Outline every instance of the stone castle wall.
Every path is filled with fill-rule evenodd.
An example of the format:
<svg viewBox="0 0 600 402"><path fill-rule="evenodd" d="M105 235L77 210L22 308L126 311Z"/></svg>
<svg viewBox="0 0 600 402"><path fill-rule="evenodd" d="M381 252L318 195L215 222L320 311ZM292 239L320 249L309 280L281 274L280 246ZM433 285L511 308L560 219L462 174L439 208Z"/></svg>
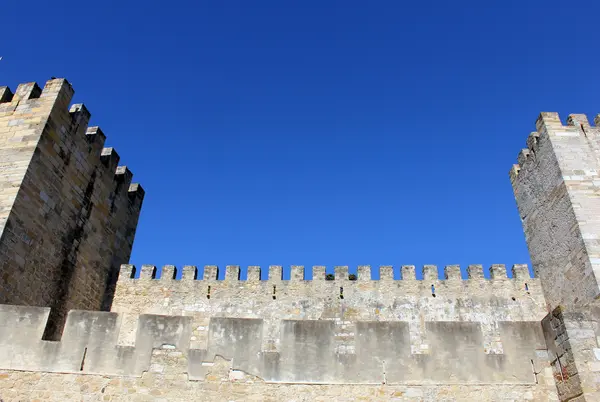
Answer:
<svg viewBox="0 0 600 402"><path fill-rule="evenodd" d="M144 192L138 184L131 185L131 172L125 167L118 167L119 157L112 148L104 148L105 136L98 127L88 127L90 114L83 104L69 105L74 92L70 84L64 79L51 79L42 90L34 83L20 84L14 95L7 87L0 87L0 157L0 303L53 307L47 337L57 337L69 310L74 308L96 310L110 306L120 263L128 262Z"/></svg>
<svg viewBox="0 0 600 402"><path fill-rule="evenodd" d="M414 266L402 266L402 280L394 280L391 266L379 267L381 280L371 280L370 266L359 266L355 280L350 280L349 267L335 267L335 274L327 280L324 266L312 267L314 280L304 280L304 267L292 266L290 280L282 280L282 266L269 267L269 280L260 280L260 266L248 267L248 280L238 280L240 267L228 266L223 280L217 280L217 266L207 266L199 269L193 266L183 267L181 280L174 280L176 267L164 266L159 280L155 266L143 266L140 273L134 274L135 268L125 264L121 270L112 310L124 315L121 341L125 344L132 344L137 326L134 318L141 314L183 315L191 317L194 323L193 341L198 349L206 346L210 318L216 317L231 317L263 320L263 351L278 351L280 346L280 327L283 320L322 320L332 324L335 337L336 350L340 353L353 353L356 321L406 322L410 337L410 349L412 353L427 353L426 328L428 322L446 321L475 323L481 327L483 347L487 353L502 352L499 323L506 321L520 321L539 322L547 313L539 280L530 277L526 264L513 267L513 278L508 278L504 265L493 265L491 280L484 278L482 266L469 266L469 279L462 280L459 266L445 266L444 280L438 279L437 266L425 266L423 280L417 280Z"/></svg>
<svg viewBox="0 0 600 402"><path fill-rule="evenodd" d="M503 401L526 400L557 400L552 370L549 364L540 322L499 322L500 340L503 346L502 353L485 353L480 324L469 322L427 322L428 349L421 353L412 353L407 322L357 321L350 325L355 333L354 349L351 353L337 349L334 323L330 320L284 320L280 325L281 340L278 351L263 351L263 320L231 317L215 317L210 320L206 348L192 349L195 326L192 317L143 314L136 317L137 329L134 345L119 343L125 316L119 313L75 311L70 312L60 343L41 339L49 312L47 308L12 306L0 306L0 320L8 325L0 327L0 397L10 400L34 399L57 400L212 400L323 400L328 397L337 400L478 400Z"/></svg>

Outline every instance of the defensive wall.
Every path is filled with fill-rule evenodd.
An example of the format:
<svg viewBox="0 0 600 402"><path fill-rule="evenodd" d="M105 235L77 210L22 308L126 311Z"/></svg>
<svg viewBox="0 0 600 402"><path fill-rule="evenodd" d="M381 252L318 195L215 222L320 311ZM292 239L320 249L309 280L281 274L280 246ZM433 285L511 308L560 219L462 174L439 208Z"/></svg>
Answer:
<svg viewBox="0 0 600 402"><path fill-rule="evenodd" d="M20 84L14 93L7 87L0 87L0 303L53 307L46 337L50 339L58 336L69 309L109 310L120 264L128 263L144 193L140 185L132 182L132 174L126 166L119 166L119 156L114 149L104 147L106 138L100 127L88 127L91 114L83 104L69 105L74 94L72 86L64 79L50 79L42 89L35 83Z"/></svg>
<svg viewBox="0 0 600 402"><path fill-rule="evenodd" d="M416 280L415 266L402 266L402 280L394 280L389 266L380 267L381 280L371 280L370 266L359 266L356 274L348 274L348 267L336 267L334 277L325 275L325 267L313 267L313 280L304 280L303 267L293 266L290 280L282 280L281 266L269 266L269 279L260 281L260 267L249 267L248 280L238 281L239 267L228 265L224 280L217 280L217 266L184 267L179 281L174 266L163 266L160 279L154 266L143 266L138 279L133 265L124 265L121 269L112 312L71 311L60 342L41 341L48 309L4 305L0 310L0 320L9 323L0 336L0 366L8 383L32 378L30 395L44 395L57 399L57 393L44 394L41 389L60 373L60 380L90 389L90 395L123 401L123 387L136 391L134 397L142 401L168 395L168 400L250 400L309 400L327 396L336 400L479 400L557 400L553 371L548 362L548 351L540 322L547 313L538 280L530 277L526 265L513 266L513 278L507 278L505 266L493 265L490 279L484 278L482 266L469 266L467 279L462 279L458 265L445 267L444 279L439 279L436 266L424 266L423 280ZM44 373L33 378L30 374L16 375L14 370Z"/></svg>
<svg viewBox="0 0 600 402"><path fill-rule="evenodd" d="M139 185L131 184L131 171L119 165L117 152L104 146L105 137L98 127L87 128L90 114L82 103L68 107L74 91L65 79L51 79L42 90L34 83L20 85L14 94L4 86L0 90L0 304L0 374L0 398L3 402L29 400L77 401L224 400L379 400L600 401L600 217L600 128L591 126L584 115L570 115L564 125L556 113L542 113L510 174L536 277L530 279L527 266L515 265L508 276L504 265L493 265L486 276L482 265L469 266L463 279L459 266L446 266L440 276L437 267L397 266L400 278L394 278L392 266L335 268L291 266L289 279L284 279L282 266L265 267L269 278L261 281L261 267L247 267L248 278L240 281L240 266L215 267L166 267L120 265L128 261L144 193ZM380 271L379 280L372 280L371 269Z"/></svg>

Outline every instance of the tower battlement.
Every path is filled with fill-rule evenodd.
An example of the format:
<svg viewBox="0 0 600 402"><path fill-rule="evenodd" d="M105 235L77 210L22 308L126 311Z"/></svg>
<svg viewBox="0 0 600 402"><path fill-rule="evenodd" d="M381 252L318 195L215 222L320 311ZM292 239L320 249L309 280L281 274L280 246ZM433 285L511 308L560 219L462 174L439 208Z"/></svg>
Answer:
<svg viewBox="0 0 600 402"><path fill-rule="evenodd" d="M582 114L570 114L564 126L557 113L543 112L536 121L536 130L527 137L527 147L520 151L517 162L510 171L510 176L536 276L541 278L548 303L551 309L561 305L584 305L595 301L600 295L600 126L600 115L595 118L596 126L591 126L586 116Z"/></svg>
<svg viewBox="0 0 600 402"><path fill-rule="evenodd" d="M133 175L127 167L119 165L119 156L113 148L105 148L106 136L99 127L88 127L92 113L81 103L69 106L75 91L66 79L51 79L41 88L34 82L19 85L14 93L7 87L0 87L0 248L2 259L0 269L0 303L53 307L50 322L56 322L55 329L48 329L47 337L54 337L70 309L109 309L120 264L128 261L144 196L142 186L132 182Z"/></svg>

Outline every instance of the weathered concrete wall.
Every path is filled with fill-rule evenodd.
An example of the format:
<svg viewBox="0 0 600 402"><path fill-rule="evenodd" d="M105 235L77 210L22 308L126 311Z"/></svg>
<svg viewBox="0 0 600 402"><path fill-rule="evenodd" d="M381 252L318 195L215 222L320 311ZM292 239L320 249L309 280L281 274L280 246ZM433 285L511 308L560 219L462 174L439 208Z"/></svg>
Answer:
<svg viewBox="0 0 600 402"><path fill-rule="evenodd" d="M77 389L67 391L55 384L50 387L42 385L54 378L83 385L88 398L106 393L115 399L130 397L133 391L141 401L159 395L182 399L202 390L200 400L248 400L264 393L274 398L310 397L332 395L359 397L414 397L418 400L434 400L444 394L455 400L467 400L478 393L490 395L490 400L556 400L555 387L539 322L500 322L500 341L504 347L504 353L485 354L480 325L467 322L427 322L428 353L412 354L406 322L358 322L349 326L356 334L354 353L341 353L336 349L335 323L330 320L284 320L280 326L280 352L262 351L263 321L259 319L212 318L209 323L207 349L192 349L193 326L191 317L146 315L139 316L136 340L133 346L118 345L119 327L123 318L117 313L73 311L69 314L62 340L58 342L40 340L48 314L48 308L0 306L0 322L7 323L0 328L0 373L0 390L16 400L19 396L74 399L78 397ZM287 384L340 384L336 387L292 386ZM13 372L14 370L45 373L40 375ZM265 383L286 383L285 387ZM12 388L4 383L20 384ZM50 372L66 374L50 376ZM347 390L347 384L355 384Z"/></svg>
<svg viewBox="0 0 600 402"><path fill-rule="evenodd" d="M57 337L67 311L74 308L97 310L101 308L104 300L111 299L119 265L128 260L144 193L138 185L130 187L131 174L125 167L117 168L119 157L111 148L103 148L105 137L98 127L87 128L90 114L83 104L68 106L74 91L65 79L54 79L47 82L42 91L35 83L21 84L13 97L6 87L0 88L0 152L4 169L0 178L0 269L0 303L17 304L52 307L51 324L47 329L47 337Z"/></svg>
<svg viewBox="0 0 600 402"><path fill-rule="evenodd" d="M569 115L566 127L562 124L557 113L542 113L536 122L537 132L531 133L527 141L527 149L522 150L510 175L534 269L541 280L550 309L563 305L584 305L594 301L600 294L599 282L600 268L600 129L591 126L584 115Z"/></svg>

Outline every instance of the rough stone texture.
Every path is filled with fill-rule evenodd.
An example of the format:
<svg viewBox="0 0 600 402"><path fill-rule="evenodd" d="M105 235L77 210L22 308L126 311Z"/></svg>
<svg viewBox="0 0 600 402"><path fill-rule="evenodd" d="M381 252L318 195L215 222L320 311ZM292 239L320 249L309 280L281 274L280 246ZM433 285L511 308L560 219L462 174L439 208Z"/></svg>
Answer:
<svg viewBox="0 0 600 402"><path fill-rule="evenodd" d="M313 267L314 280L304 280L303 266L291 266L291 280L281 280L282 266L270 266L269 280L260 281L259 267L248 267L248 281L238 281L239 266L228 266L224 280L217 280L217 266L206 266L198 275L196 267L183 267L182 280L173 280L174 265L163 267L161 279L155 279L157 269L153 266L143 266L138 279L132 278L133 266L123 265L111 311L125 314L120 341L124 344L132 344L137 326L134 318L141 314L183 315L192 317L194 325L194 348L205 348L208 334L208 321L212 317L258 318L264 320L262 351L279 351L281 320L328 320L334 325L335 347L338 353L354 353L356 333L351 327L358 321L407 322L412 354L427 353L429 347L426 338L428 322L455 321L479 323L485 354L502 353L499 323L507 321L528 321L539 322L547 314L539 280L530 277L526 265L514 266L515 279L508 279L504 266L495 266L494 277L490 280L484 279L482 266L469 266L470 279L462 280L458 266L447 266L444 273L448 280L439 280L436 267L428 265L424 280L416 280L415 266L405 266L401 268L403 280L393 280L392 267L381 267L381 280L372 281L368 265L359 267L356 280L349 280L348 267L335 267L335 280L326 280L325 267Z"/></svg>
<svg viewBox="0 0 600 402"><path fill-rule="evenodd" d="M353 384L333 385L280 384L266 383L258 378L231 369L229 362L219 358L209 368L205 382L189 381L183 370L177 370L176 357L171 351L155 350L153 356L155 367L140 378L7 371L0 370L0 396L4 402L43 401L68 402L73 401L133 401L208 401L265 401L274 402L285 401L306 402L319 401L323 402L334 401L469 401L495 401L499 402L536 401L557 401L555 394L539 386L519 384L505 385L391 385L385 384L359 385ZM167 372L162 368L170 368Z"/></svg>
<svg viewBox="0 0 600 402"><path fill-rule="evenodd" d="M42 91L35 83L20 84L13 97L6 86L0 89L0 303L52 307L51 320L46 332L49 338L58 338L67 311L74 308L96 310L102 307L108 310L120 263L128 262L144 192L137 184L130 188L131 174L126 168L117 168L118 156L112 149L103 149L105 137L98 127L87 128L90 114L82 103L68 108L74 91L65 79L54 79L47 82Z"/></svg>
<svg viewBox="0 0 600 402"><path fill-rule="evenodd" d="M528 148L521 151L517 163L511 171L511 179L535 273L541 279L548 305L552 309L560 305L584 305L594 301L600 294L599 282L600 268L600 128L591 127L585 115L570 115L566 126L562 125L557 113L542 113L536 122L537 132L531 133L527 142Z"/></svg>
<svg viewBox="0 0 600 402"><path fill-rule="evenodd" d="M578 399L592 401L600 400L600 389L598 385L600 378L600 311L598 307L568 310L558 307L542 321L543 327L548 347L555 380L560 400L569 401Z"/></svg>
<svg viewBox="0 0 600 402"><path fill-rule="evenodd" d="M491 355L484 354L480 329L473 323L446 322L428 323L430 353L411 355L406 322L356 322L356 354L341 354L335 351L334 321L295 320L282 322L281 352L261 352L261 319L215 318L210 319L208 349L190 349L192 333L191 317L140 315L135 346L117 345L120 317L117 313L70 311L62 339L58 342L40 340L48 314L48 308L0 305L0 322L8 324L0 327L0 396L9 400L23 398L61 400L145 400L158 396L172 401L188 398L198 391L201 400L306 400L319 397L333 397L337 400L384 399L394 397L401 400L437 400L444 395L450 400L468 400L478 393L488 395L490 400L557 400L540 324L536 322L502 323L501 337L506 353ZM60 373L56 381L47 373ZM66 389L63 384L78 384Z"/></svg>
<svg viewBox="0 0 600 402"><path fill-rule="evenodd" d="M537 132L531 133L527 141L528 148L521 151L518 158L518 164L513 166L510 175L536 276L540 277L547 305L554 312L544 319L543 326L552 363L559 396L562 401L600 401L600 353L598 338L599 315L598 310L600 263L600 127L591 127L585 115L575 114L569 116L566 126L562 124L557 113L542 113L537 120ZM600 115L596 120L596 126L600 121Z"/></svg>

